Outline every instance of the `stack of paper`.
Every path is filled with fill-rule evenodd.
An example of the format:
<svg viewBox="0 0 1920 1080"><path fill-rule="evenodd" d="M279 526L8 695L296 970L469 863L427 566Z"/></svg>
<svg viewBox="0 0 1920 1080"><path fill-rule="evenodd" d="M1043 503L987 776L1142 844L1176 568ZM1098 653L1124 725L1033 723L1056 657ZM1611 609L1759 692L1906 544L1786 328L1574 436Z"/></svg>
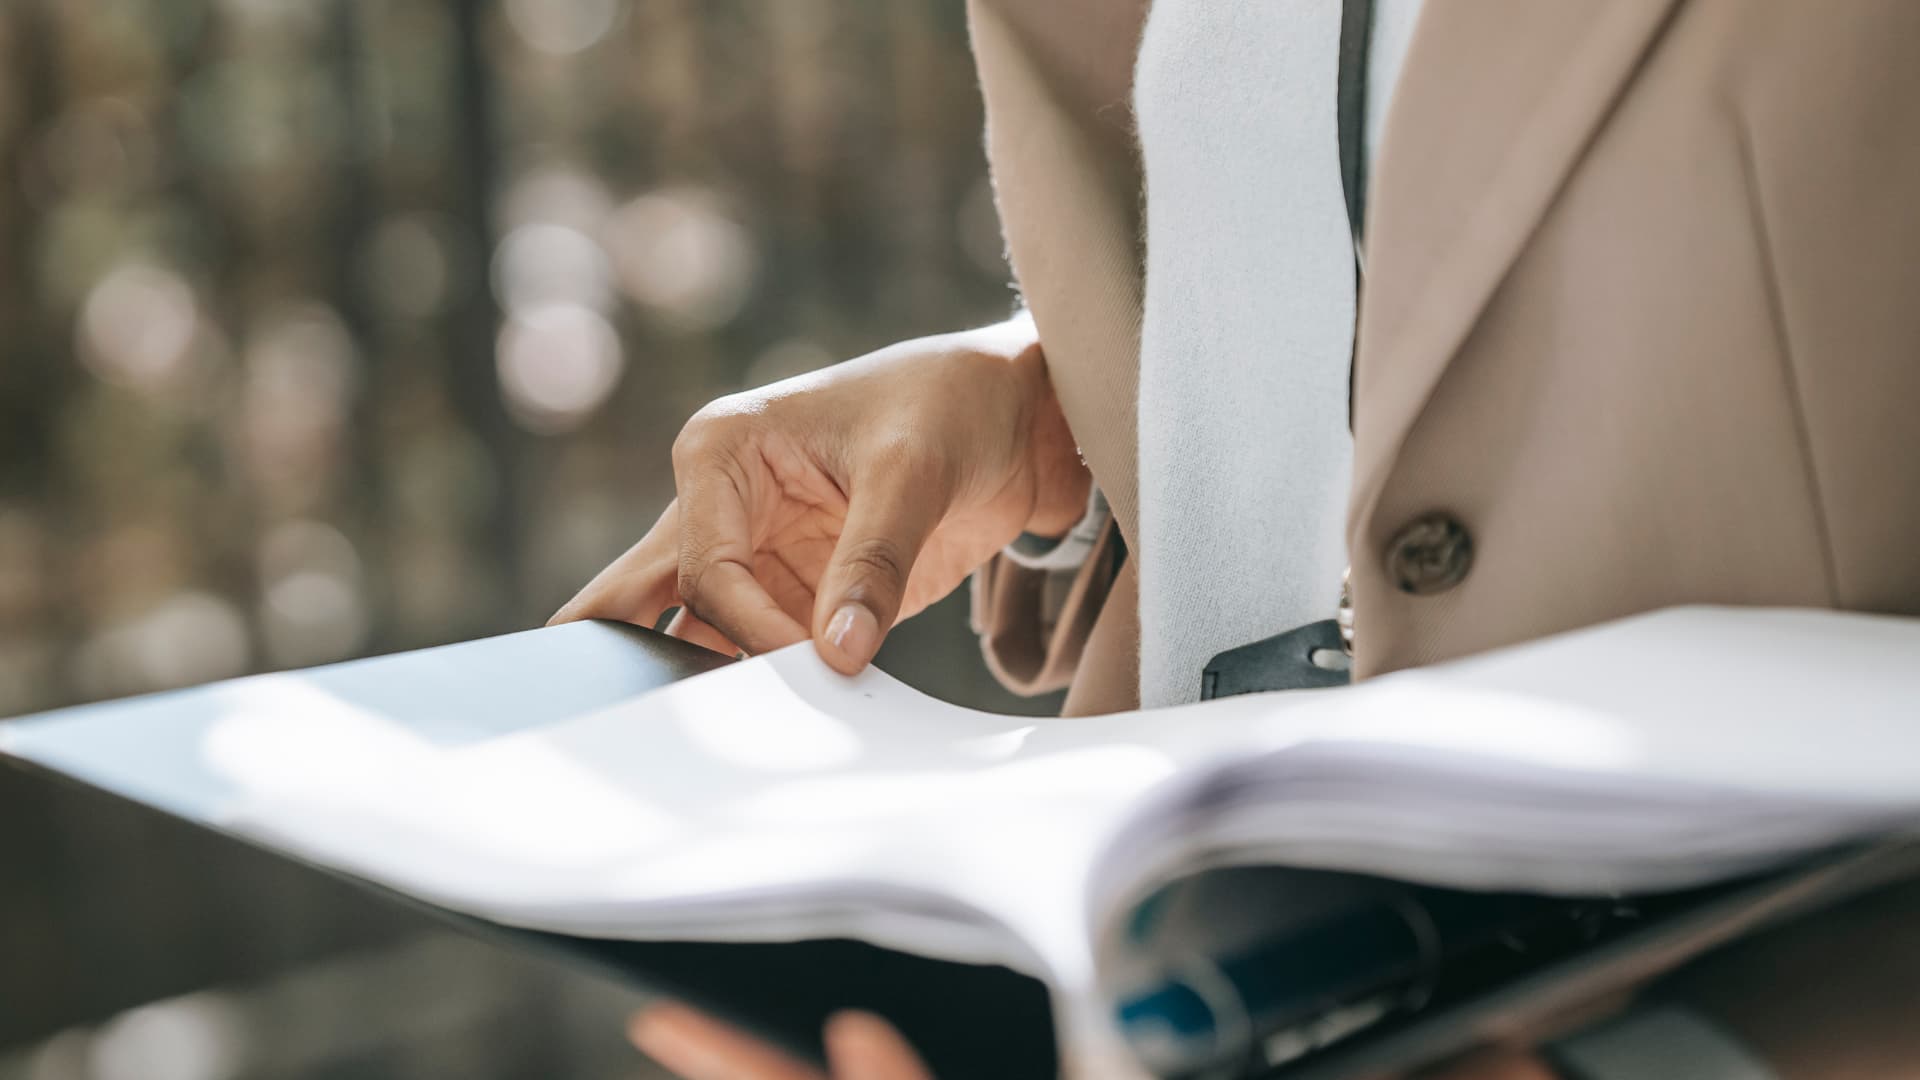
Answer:
<svg viewBox="0 0 1920 1080"><path fill-rule="evenodd" d="M315 672L262 677L176 695L18 722L0 730L0 749L445 906L515 925L603 936L761 940L848 935L941 957L1003 962L1043 975L1071 996L1093 988L1093 932L1165 881L1208 865L1271 864L1352 870L1466 888L1586 893L1676 888L1777 864L1817 848L1903 829L1920 817L1920 621L1801 611L1678 609L1340 690L1247 697L1157 712L1041 722L977 713L932 701L879 672L843 679L803 645L505 735L447 725L443 709L368 705ZM581 624L533 633L585 649L615 630ZM420 655L443 667L463 663L463 646ZM540 696L539 670L527 670L528 694Z"/></svg>

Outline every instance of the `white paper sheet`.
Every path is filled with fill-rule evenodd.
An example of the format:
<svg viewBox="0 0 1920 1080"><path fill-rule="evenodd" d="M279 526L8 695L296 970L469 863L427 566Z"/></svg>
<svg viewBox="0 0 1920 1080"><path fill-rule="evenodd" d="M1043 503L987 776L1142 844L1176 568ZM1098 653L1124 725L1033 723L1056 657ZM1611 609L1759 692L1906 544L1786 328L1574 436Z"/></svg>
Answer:
<svg viewBox="0 0 1920 1080"><path fill-rule="evenodd" d="M1199 864L1262 862L1376 873L1460 888L1594 894L1685 888L1762 868L1840 840L1910 830L1920 818L1920 620L1814 611L1695 607L1659 612L1297 700L1289 715L1264 711L1260 696L1167 711L1162 719L1175 727L1236 722L1244 731L1233 759L1187 772L1137 808L1106 852L1090 893L1100 921L1156 880Z"/></svg>
<svg viewBox="0 0 1920 1080"><path fill-rule="evenodd" d="M738 664L557 725L462 745L444 746L294 679L260 679L233 687L201 739L204 761L234 790L217 823L441 904L513 924L592 935L774 940L847 934L958 959L1009 963L1072 984L1084 977L1085 934L1078 897L1097 844L1127 802L1171 773L1171 759L1150 747L1064 739L1030 748L1033 721L972 712L933 701L878 671L848 680L827 670L808 645Z"/></svg>
<svg viewBox="0 0 1920 1080"><path fill-rule="evenodd" d="M1041 722L971 712L934 701L875 671L850 680L828 671L804 645L522 730L422 728L407 707L381 708L309 673L241 680L165 700L136 728L111 706L0 729L0 748L458 910L530 927L610 936L759 940L848 935L941 957L1003 962L1045 975L1070 996L1089 987L1090 925L1160 878L1198 865L1260 860L1387 873L1448 885L1576 891L1689 885L1865 832L1904 827L1920 810L1920 621L1786 611L1683 608L1342 690L1256 696L1156 712Z"/></svg>

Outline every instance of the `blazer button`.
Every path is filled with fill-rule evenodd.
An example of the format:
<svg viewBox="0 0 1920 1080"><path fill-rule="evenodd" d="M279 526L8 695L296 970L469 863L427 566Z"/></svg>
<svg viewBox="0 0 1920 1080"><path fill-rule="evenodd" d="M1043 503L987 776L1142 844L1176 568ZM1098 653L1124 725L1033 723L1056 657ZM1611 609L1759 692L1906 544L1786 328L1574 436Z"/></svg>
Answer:
<svg viewBox="0 0 1920 1080"><path fill-rule="evenodd" d="M1413 595L1430 595L1451 589L1465 579L1473 560L1472 538L1464 526L1448 512L1434 511L1420 516L1405 526L1395 535L1386 552L1386 570L1388 578L1402 592Z"/></svg>

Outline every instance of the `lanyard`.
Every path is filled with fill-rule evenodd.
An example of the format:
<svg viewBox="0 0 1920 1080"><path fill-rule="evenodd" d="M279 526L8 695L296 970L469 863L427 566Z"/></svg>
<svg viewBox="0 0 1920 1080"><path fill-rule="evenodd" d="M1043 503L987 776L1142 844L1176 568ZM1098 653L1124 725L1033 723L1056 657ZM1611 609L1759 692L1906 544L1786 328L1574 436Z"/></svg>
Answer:
<svg viewBox="0 0 1920 1080"><path fill-rule="evenodd" d="M1338 152L1345 204L1353 243L1355 286L1355 318L1354 349L1357 353L1358 303L1364 276L1363 244L1367 163L1364 135L1373 0L1343 0L1339 44L1336 100ZM1349 428L1353 427L1353 389L1354 353L1349 354Z"/></svg>
<svg viewBox="0 0 1920 1080"><path fill-rule="evenodd" d="M1340 169L1348 218L1354 241L1357 270L1362 262L1367 172L1367 158L1364 135L1367 106L1368 64L1373 5L1372 0L1344 0L1339 42L1337 97L1337 132Z"/></svg>

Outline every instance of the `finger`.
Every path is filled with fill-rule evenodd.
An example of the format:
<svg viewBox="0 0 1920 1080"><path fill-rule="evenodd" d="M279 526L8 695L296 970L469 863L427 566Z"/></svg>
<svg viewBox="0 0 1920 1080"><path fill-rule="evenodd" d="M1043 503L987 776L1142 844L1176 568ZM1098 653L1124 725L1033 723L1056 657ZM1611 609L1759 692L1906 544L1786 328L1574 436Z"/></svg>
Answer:
<svg viewBox="0 0 1920 1080"><path fill-rule="evenodd" d="M709 560L690 573L682 562L683 600L696 616L752 656L808 639L806 628L783 611L744 565L728 560Z"/></svg>
<svg viewBox="0 0 1920 1080"><path fill-rule="evenodd" d="M815 599L815 582L811 584L795 569L787 551L775 550L760 552L755 559L753 572L777 603L789 616L802 625L809 625ZM831 552L831 542L823 540L822 544ZM823 567L826 560L822 558L820 562Z"/></svg>
<svg viewBox="0 0 1920 1080"><path fill-rule="evenodd" d="M807 629L786 613L751 572L754 544L747 502L735 480L715 470L687 477L682 486L677 584L680 599L694 614L751 654L765 652L807 639Z"/></svg>
<svg viewBox="0 0 1920 1080"><path fill-rule="evenodd" d="M825 1039L832 1080L933 1080L931 1073L910 1045L890 1024L874 1014L854 1011L844 1011L833 1016L828 1023Z"/></svg>
<svg viewBox="0 0 1920 1080"><path fill-rule="evenodd" d="M651 1007L636 1015L629 1024L628 1035L637 1048L667 1069L688 1080L827 1080L822 1074L741 1031L683 1006L669 1004Z"/></svg>
<svg viewBox="0 0 1920 1080"><path fill-rule="evenodd" d="M853 491L844 527L818 591L813 615L816 645L829 665L845 674L855 674L870 662L898 616L914 561L943 515L947 500L940 485L920 483L904 469L876 474Z"/></svg>
<svg viewBox="0 0 1920 1080"><path fill-rule="evenodd" d="M679 522L677 503L671 503L642 539L607 566L549 619L547 626L593 618L611 619L652 627L664 611L678 601L675 595Z"/></svg>
<svg viewBox="0 0 1920 1080"><path fill-rule="evenodd" d="M741 649L709 624L682 608L673 618L666 630L668 634L730 657L738 656Z"/></svg>

